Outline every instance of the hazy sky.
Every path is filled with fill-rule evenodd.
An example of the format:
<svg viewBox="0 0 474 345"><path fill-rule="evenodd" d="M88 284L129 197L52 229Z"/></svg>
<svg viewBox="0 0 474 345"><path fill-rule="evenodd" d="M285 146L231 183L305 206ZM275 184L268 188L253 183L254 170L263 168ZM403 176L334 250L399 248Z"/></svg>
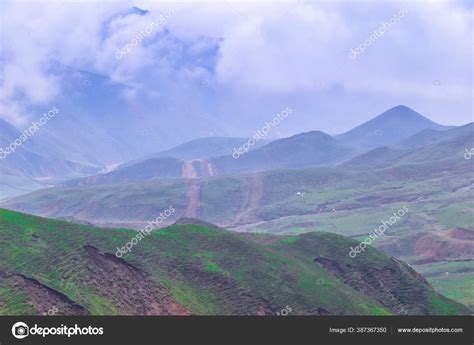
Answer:
<svg viewBox="0 0 474 345"><path fill-rule="evenodd" d="M285 135L314 128L331 133L342 132L398 104L404 104L442 124L462 124L473 121L472 85L473 81L473 9L470 1L358 1L341 1L217 2L109 1L57 1L31 2L6 0L0 5L1 19L0 117L19 126L32 116L31 107L48 108L59 97L65 97L64 69L57 69L58 64L108 77L111 85L121 85L120 97L131 104L146 104L151 99L171 99L180 104L191 104L202 108L203 116L215 117L226 124L219 127L227 134L247 135L257 124L289 106L295 110L291 118L281 128ZM126 54L117 59L117 49L125 46L153 20L157 21L160 14L169 13L168 18ZM371 39L364 52L351 59L350 52L372 36L386 21L384 34ZM391 25L389 20L401 11L405 14ZM134 6L147 11L129 10Z"/></svg>

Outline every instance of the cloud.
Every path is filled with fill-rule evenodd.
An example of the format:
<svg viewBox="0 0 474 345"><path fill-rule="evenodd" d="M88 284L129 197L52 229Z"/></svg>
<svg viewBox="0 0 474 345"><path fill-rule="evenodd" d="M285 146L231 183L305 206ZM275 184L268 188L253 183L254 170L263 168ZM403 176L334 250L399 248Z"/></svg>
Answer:
<svg viewBox="0 0 474 345"><path fill-rule="evenodd" d="M63 70L54 67L58 64L106 76L113 82L125 85L122 96L131 102L144 92L165 94L174 99L205 97L193 88L203 82L216 88L216 102L232 99L232 93L271 97L283 95L293 102L312 106L309 97L331 104L336 95L340 98L333 103L335 115L351 108L351 99L362 97L381 108L396 100L434 112L451 107L457 111L457 121L464 121L471 115L472 63L472 7L461 1L399 2L309 2L305 1L269 2L230 2L213 3L134 1L104 2L79 2L65 5L61 2L42 1L23 3L10 0L3 3L2 44L0 78L0 116L18 124L30 116L29 105L47 104L63 93ZM348 58L349 51L365 40L385 21L404 8L408 14L354 60ZM128 54L119 60L115 56L117 49L127 44L155 18L169 9L175 11L167 22L144 39ZM149 11L143 13L129 10L134 6ZM432 87L435 80L443 87ZM373 108L367 105L366 112ZM238 109L240 101L235 101Z"/></svg>

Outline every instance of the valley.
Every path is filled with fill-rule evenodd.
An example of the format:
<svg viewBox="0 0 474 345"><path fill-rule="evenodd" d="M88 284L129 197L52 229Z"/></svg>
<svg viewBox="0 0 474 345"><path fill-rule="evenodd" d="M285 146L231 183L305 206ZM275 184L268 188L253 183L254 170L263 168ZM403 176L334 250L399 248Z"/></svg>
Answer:
<svg viewBox="0 0 474 345"><path fill-rule="evenodd" d="M232 151L231 147L244 139L204 138L149 157L124 164L109 172L61 182L52 188L46 188L0 202L0 207L44 217L66 220L73 223L108 228L100 231L108 233L114 228L142 229L163 210L171 206L177 211L160 225L168 228L181 219L191 219L193 223L221 227L260 242L266 236L289 237L331 233L344 236L354 241L362 241L384 220L405 206L409 211L371 245L406 263L424 276L428 283L448 297L474 308L474 298L469 287L474 283L474 182L472 162L464 158L464 147L474 147L474 124L450 128L434 125L405 107L394 107L367 124L371 132L375 124L383 127L414 116L416 124L427 127L417 132L416 128L398 136L388 147L369 148L380 139L365 133L365 124L339 139L314 131L262 144L237 159L223 153ZM268 312L268 305L262 304L258 312ZM167 313L163 310L147 310L146 313ZM189 308L179 309L182 313L190 313ZM364 145L351 144L348 138ZM338 279L346 280L338 271Z"/></svg>

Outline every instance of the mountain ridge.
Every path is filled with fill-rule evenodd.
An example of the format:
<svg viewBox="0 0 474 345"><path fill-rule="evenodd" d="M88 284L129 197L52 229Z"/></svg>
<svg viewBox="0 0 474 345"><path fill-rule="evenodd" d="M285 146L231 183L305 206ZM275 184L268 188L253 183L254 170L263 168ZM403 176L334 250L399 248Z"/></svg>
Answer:
<svg viewBox="0 0 474 345"><path fill-rule="evenodd" d="M387 110L372 119L367 121L344 133L338 135L335 137L346 143L364 149L369 149L384 146L388 146L393 145L402 140L424 129L436 129L440 130L452 128L438 124L408 107L404 105L398 105Z"/></svg>

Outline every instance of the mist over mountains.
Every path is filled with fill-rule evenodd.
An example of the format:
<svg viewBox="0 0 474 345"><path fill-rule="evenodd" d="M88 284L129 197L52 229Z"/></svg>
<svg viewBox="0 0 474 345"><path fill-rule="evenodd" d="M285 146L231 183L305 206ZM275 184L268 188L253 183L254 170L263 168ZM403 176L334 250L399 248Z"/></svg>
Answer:
<svg viewBox="0 0 474 345"><path fill-rule="evenodd" d="M103 118L97 123L96 117L88 118L89 125L94 122L94 131L81 131L81 136L61 136L56 131L66 132L64 127L76 120L71 114L63 114L18 148L12 157L7 156L0 162L2 173L12 179L27 181L28 190L34 190L43 183L56 184L66 180L77 179L65 183L70 186L145 180L159 177L189 177L210 176L261 171L273 169L330 166L342 163L362 153L378 147L402 145L404 140L419 132L430 130L440 131L451 128L437 124L406 106L396 106L347 132L333 137L320 131L306 132L286 138L275 139L265 138L250 146L251 150L235 157L236 153L249 139L216 136L198 139L161 151L155 151L144 142L136 139L127 129L136 123L123 124L125 129L120 130L117 124L118 119ZM0 137L2 145L6 147L21 134L14 127L3 121L3 130ZM3 197L21 194L21 187L17 192L5 178ZM114 129L109 132L116 136L115 140L99 134L95 130L108 126L112 121ZM106 172L119 164L107 165L119 158L121 163L114 171ZM59 143L67 138L68 142L63 145ZM96 175L78 179L79 176ZM99 146L100 150L90 149ZM133 157L127 161L124 157ZM153 147L161 146L158 142Z"/></svg>
<svg viewBox="0 0 474 345"><path fill-rule="evenodd" d="M159 2L146 0L61 2L40 0L31 2L1 1L0 98L0 315L40 315L53 306L62 315L280 315L417 315L470 315L474 310L474 124L472 116L472 76L472 5L464 0L422 2L288 1Z"/></svg>
<svg viewBox="0 0 474 345"><path fill-rule="evenodd" d="M362 274L352 270L332 269L334 261L341 265L348 242L326 238L320 231L333 232L356 239L365 237L368 231L367 224L374 224L402 204L409 212L401 224L397 224L374 245L407 262L428 275L436 287L451 296L453 290L442 286L437 280L448 269L454 286L462 286L468 264L474 256L471 215L467 210L473 198L472 162L464 156L467 147L474 147L474 123L456 127L447 127L436 124L405 106L397 106L348 132L334 137L319 131L306 132L289 137L261 143L236 158L233 152L250 140L245 138L210 137L199 139L122 164L112 171L96 174L93 170L87 177L66 179L78 173L67 169L53 188L28 184L37 172L20 163L32 161L22 157L30 152L18 151L18 160L8 170L16 179L3 179L12 186L3 185L3 195L25 194L2 201L0 207L66 221L71 223L53 223L55 227L71 228L72 224L141 229L162 210L172 205L175 213L161 225L191 224L192 230L207 233L200 241L211 241L207 234L212 229L224 228L248 235L250 239L265 243L271 234L278 241L291 243L297 238L285 235L296 234L301 247L295 248L298 257L312 246L313 237L321 247L321 241L332 248L318 262L348 286L337 287L337 293L350 289L366 289L366 284L354 282L353 277ZM401 303L406 298L387 290L388 297L369 294L368 302L388 306L387 313L407 310L411 313L438 314L445 312L424 301ZM220 302L215 306L223 313L271 313L271 303L263 312L252 298L243 309ZM96 241L86 240L83 254L79 247L76 254L83 259L90 256L107 258L109 254L101 254ZM325 306L320 300L313 301L315 310L302 308L299 313L340 314L348 310ZM115 292L107 298L124 313L132 313ZM149 313L178 313L176 309L165 309L177 303L163 297L162 310ZM400 270L398 279L419 279L397 264L390 270ZM466 313L462 306L437 296L455 313ZM191 229L176 226L167 230L187 238ZM420 295L431 294L425 282L412 285ZM90 299L81 297L82 314L95 305ZM194 275L188 276L184 267L179 267L184 270L182 283L191 284L198 278ZM472 299L463 294L454 299L472 307ZM26 215L6 213L2 210L0 217L20 219ZM211 286L207 287L217 296L229 288ZM196 310L185 302L180 304L185 314ZM372 313L363 305L354 309L355 313ZM254 289L249 294L267 294L266 290ZM242 249L243 241L234 250L237 257ZM235 241L223 233L222 241ZM267 233L260 240L254 232ZM42 219L28 218L41 225ZM104 276L100 276L102 283L109 284ZM7 278L5 287L9 288L11 278ZM392 266L387 260L382 269ZM304 290L297 293L309 298ZM142 267L151 274L156 274L147 267ZM393 284L393 276L385 283ZM88 232L100 233L91 227ZM41 189L28 194L29 189ZM317 230L314 236L306 233ZM25 284L32 284L26 276ZM44 237L39 231L35 236ZM74 286L82 286L78 280Z"/></svg>

